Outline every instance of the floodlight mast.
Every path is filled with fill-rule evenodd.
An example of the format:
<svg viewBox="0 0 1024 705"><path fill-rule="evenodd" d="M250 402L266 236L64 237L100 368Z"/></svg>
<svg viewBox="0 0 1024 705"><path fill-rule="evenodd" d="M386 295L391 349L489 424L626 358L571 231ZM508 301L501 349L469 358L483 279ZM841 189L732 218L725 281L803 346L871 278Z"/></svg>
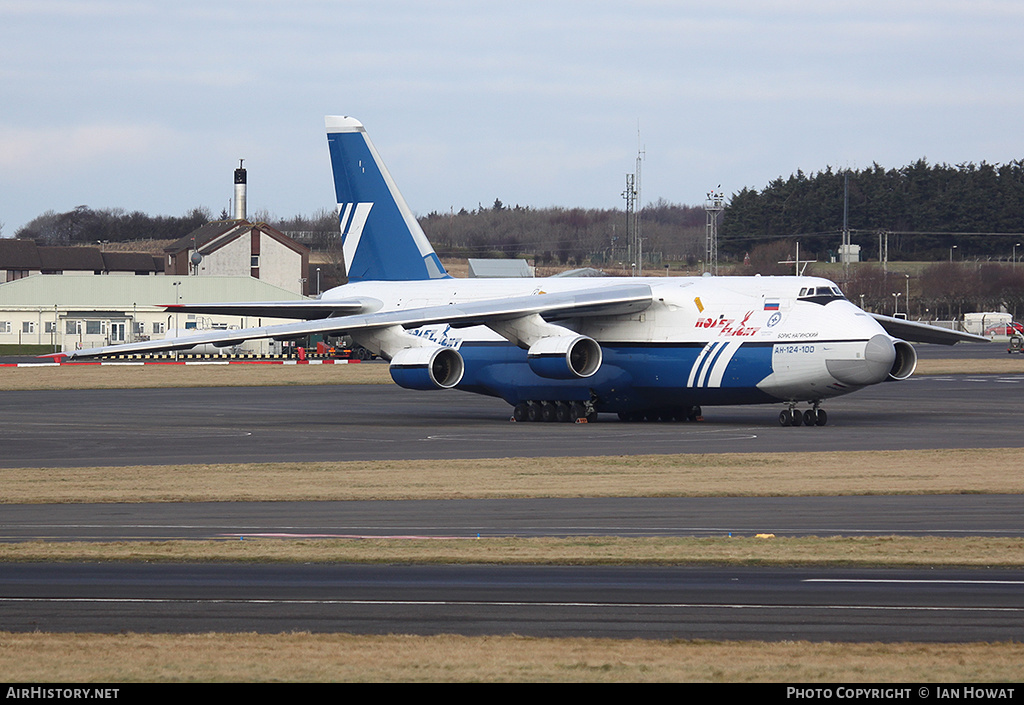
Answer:
<svg viewBox="0 0 1024 705"><path fill-rule="evenodd" d="M721 185L716 189L708 192L704 207L706 214L706 254L705 261L709 271L713 276L718 276L718 222L721 214L724 210L724 197L721 190Z"/></svg>

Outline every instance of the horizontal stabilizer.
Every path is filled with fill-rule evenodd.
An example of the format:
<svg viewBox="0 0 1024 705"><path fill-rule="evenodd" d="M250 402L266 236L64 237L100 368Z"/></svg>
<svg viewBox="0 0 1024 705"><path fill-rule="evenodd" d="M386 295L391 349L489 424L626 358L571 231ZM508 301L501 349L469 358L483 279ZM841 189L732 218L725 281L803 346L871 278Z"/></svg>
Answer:
<svg viewBox="0 0 1024 705"><path fill-rule="evenodd" d="M264 317L308 320L321 319L370 312L380 308L380 302L375 300L358 299L334 300L302 300L271 302L247 302L184 304L165 305L165 309L170 312L179 312L256 317Z"/></svg>

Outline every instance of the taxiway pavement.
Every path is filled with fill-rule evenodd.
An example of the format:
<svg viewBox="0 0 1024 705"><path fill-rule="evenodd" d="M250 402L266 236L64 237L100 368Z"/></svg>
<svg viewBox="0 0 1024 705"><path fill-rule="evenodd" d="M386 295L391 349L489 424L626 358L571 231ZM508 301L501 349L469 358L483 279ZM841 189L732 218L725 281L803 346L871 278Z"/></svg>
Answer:
<svg viewBox="0 0 1024 705"><path fill-rule="evenodd" d="M1009 570L844 570L830 569L268 565L6 564L0 575L1 628L98 631L291 630L433 633L637 636L658 638L966 641L1024 639L1024 572ZM33 467L409 458L452 458L745 451L1024 447L1020 424L1024 375L952 375L881 385L826 403L831 422L824 428L783 428L776 425L777 407L705 408L705 422L628 424L609 416L587 425L509 423L509 407L500 401L452 392L418 393L382 386L4 392L0 397L0 466ZM965 535L1021 536L1024 528L1018 496L963 495L931 497L741 498L565 500L464 500L451 503L403 502L6 506L0 510L0 540L88 540L237 537L260 533L346 535L719 535L723 533Z"/></svg>
<svg viewBox="0 0 1024 705"><path fill-rule="evenodd" d="M830 421L826 427L780 427L776 421L781 406L705 407L703 423L626 423L604 413L594 424L510 423L510 407L500 400L452 391L414 392L387 385L292 387L32 391L7 391L0 395L0 467L62 467L347 460L570 456L658 453L1024 447L1021 423L1024 374L916 377L901 383L883 384L825 402Z"/></svg>
<svg viewBox="0 0 1024 705"><path fill-rule="evenodd" d="M1019 641L1024 634L1023 571L816 569L710 567L318 565L167 565L93 564L8 564L0 576L0 601L4 628L17 631L163 632L250 631L268 633L296 630L319 632L561 636L636 638L811 640L816 641Z"/></svg>

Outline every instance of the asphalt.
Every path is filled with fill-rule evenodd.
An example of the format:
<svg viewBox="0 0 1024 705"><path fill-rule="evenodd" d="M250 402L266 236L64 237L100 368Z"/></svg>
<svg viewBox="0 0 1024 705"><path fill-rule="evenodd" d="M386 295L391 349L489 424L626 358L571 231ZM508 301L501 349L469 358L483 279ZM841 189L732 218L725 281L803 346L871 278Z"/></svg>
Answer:
<svg viewBox="0 0 1024 705"><path fill-rule="evenodd" d="M500 400L453 391L417 392L379 385L296 387L31 391L7 391L0 395L0 467L49 467L155 465L289 461L308 462L342 460L568 456L666 453L1024 447L1021 419L1024 374L924 377L879 385L826 402L827 427L780 427L776 419L782 406L705 407L702 423L626 423L604 414L593 424L510 423L510 407Z"/></svg>
<svg viewBox="0 0 1024 705"><path fill-rule="evenodd" d="M6 564L0 574L0 629L72 631L340 631L367 633L578 635L657 638L963 641L1021 640L1024 635L1024 573L1016 570L894 570L647 567L236 565ZM1020 426L1024 375L950 375L881 385L826 403L831 422L823 428L777 427L777 407L707 408L704 422L628 424L611 417L580 425L510 423L508 406L497 400L450 392L409 392L392 387L340 386L315 387L5 392L0 397L0 466L37 467L383 458L452 458L739 451L1024 447ZM620 499L399 502L0 506L0 540L135 540L323 535L343 538L417 534L466 538L491 535L741 535L766 531L781 535L855 535L1022 536L1024 523L1019 496L962 495L925 497Z"/></svg>
<svg viewBox="0 0 1024 705"><path fill-rule="evenodd" d="M341 632L371 634L511 634L556 637L575 636L666 639L961 642L966 641L1019 641L1024 633L1024 606L1020 600L1024 571L842 569L715 567L319 565L174 565L90 563L86 564L6 564L0 579L1 628L14 631L167 632Z"/></svg>

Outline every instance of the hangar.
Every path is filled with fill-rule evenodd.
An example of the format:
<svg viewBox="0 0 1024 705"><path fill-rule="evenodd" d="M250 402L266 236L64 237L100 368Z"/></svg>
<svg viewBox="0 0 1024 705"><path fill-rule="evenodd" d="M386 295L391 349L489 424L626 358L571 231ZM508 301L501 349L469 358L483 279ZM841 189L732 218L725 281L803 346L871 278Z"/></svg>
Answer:
<svg viewBox="0 0 1024 705"><path fill-rule="evenodd" d="M239 328L284 322L279 319L191 314L167 314L162 304L217 302L239 300L296 300L304 298L299 294L250 277L198 276L137 276L125 277L103 276L58 276L34 275L0 285L0 345L28 345L45 346L54 352L127 342L134 342L173 336L178 332ZM244 348L249 352L271 352L270 344L253 341Z"/></svg>
<svg viewBox="0 0 1024 705"><path fill-rule="evenodd" d="M176 336L181 331L224 329L278 323L283 320L248 317L166 313L161 305L176 303L199 303L233 301L301 300L308 291L309 249L268 225L240 218L209 223L166 247L163 256L142 252L118 252L83 246L43 246L29 240L0 239L0 345L41 346L52 352ZM271 353L273 344L255 341L245 345L246 352Z"/></svg>

